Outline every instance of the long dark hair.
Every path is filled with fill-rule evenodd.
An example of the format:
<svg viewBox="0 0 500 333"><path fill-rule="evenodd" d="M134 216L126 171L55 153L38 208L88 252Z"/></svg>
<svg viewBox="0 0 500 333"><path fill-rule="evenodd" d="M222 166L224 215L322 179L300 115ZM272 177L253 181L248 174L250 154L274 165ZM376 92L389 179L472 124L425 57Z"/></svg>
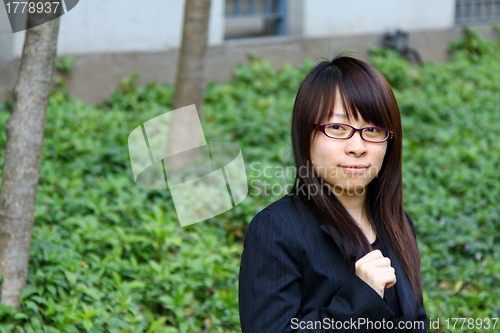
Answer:
<svg viewBox="0 0 500 333"><path fill-rule="evenodd" d="M363 256L363 249L373 249L360 228L338 199L327 190L327 195L313 195L311 189L325 189L322 180L317 176L312 167L310 150L312 141L316 135L323 135L313 128L313 123L323 123L332 116L335 101L338 91L348 118L360 116L366 121L391 130L394 134L393 139L388 140L387 149L381 169L378 174L366 188L366 198L364 207L371 224L383 228L409 280L417 300L422 300L422 288L420 274L420 258L416 241L404 212L402 186L402 129L399 108L390 85L380 72L371 65L358 59L343 56L320 62L306 77L300 87L294 105L291 131L293 150L296 167L295 183L290 193L307 193L299 196L311 210L318 213L323 223L334 228L342 238L333 237L346 260L354 250L356 260ZM373 213L380 217L380 226L374 222ZM376 229L377 237L381 230Z"/></svg>

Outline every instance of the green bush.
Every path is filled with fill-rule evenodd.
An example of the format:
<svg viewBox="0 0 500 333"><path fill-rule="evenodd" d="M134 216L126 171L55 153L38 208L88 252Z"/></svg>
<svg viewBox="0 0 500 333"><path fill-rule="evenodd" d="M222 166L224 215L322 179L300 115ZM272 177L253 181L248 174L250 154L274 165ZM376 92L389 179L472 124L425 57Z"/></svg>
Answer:
<svg viewBox="0 0 500 333"><path fill-rule="evenodd" d="M286 64L279 72L274 70L268 61L254 57L250 65L236 67L233 81L223 84L210 83L206 88L202 122L207 141L231 141L241 147L247 170L250 196L233 209L204 222L180 228L169 190L145 190L134 185L127 147L127 137L135 127L156 116L171 110L174 86L154 84L138 86L138 74L123 78L122 87L99 106L84 105L69 94L63 81L52 91L48 107L27 289L21 295L22 308L16 310L0 304L0 332L238 332L238 273L244 233L252 216L284 193L272 194L272 185L281 184L285 175L262 174L266 166L285 167L293 164L290 137L290 126L293 103L300 83L315 63L307 61L296 69ZM462 37L450 45L450 61L439 65L427 62L421 67L412 66L393 51L377 49L371 52L371 61L387 78L393 87L401 110L404 133L404 179L405 207L415 222L421 255L425 303L429 318L486 318L499 317L500 254L498 249L500 218L497 205L500 200L500 114L497 107L499 100L500 44L483 40L469 28ZM8 118L12 102L0 102L0 124L4 125ZM0 161L3 166L6 137L0 130ZM470 332L475 330L447 330L443 327L439 332ZM69 59L62 66L71 68Z"/></svg>

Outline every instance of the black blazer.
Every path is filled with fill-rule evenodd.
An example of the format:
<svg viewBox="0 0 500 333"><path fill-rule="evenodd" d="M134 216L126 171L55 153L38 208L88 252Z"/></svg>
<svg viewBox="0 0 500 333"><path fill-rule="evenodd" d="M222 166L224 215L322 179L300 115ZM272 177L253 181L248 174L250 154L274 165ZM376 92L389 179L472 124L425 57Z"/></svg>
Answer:
<svg viewBox="0 0 500 333"><path fill-rule="evenodd" d="M286 195L257 214L249 225L245 236L239 276L239 309L242 333L313 332L426 332L428 323L424 305L418 305L408 279L380 227L378 229L380 240L385 246L386 251L384 255L390 257L398 282L391 288L395 288L403 315L397 318L385 299L355 274L354 263L343 258L332 237L317 215L307 208L296 195ZM414 321L423 321L419 329L397 329L400 321L402 325L412 325ZM298 215L292 204L292 200L297 203ZM392 321L393 330L381 329L391 327L387 321ZM413 223L407 214L412 229L415 235ZM334 236L339 234L333 228ZM343 328L336 326L342 324Z"/></svg>

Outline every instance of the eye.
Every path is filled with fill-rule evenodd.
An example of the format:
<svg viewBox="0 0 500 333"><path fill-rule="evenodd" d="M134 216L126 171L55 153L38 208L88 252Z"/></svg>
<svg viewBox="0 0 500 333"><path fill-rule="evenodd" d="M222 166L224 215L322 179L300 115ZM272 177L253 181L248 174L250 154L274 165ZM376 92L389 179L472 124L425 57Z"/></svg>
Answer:
<svg viewBox="0 0 500 333"><path fill-rule="evenodd" d="M346 130L345 126L343 126L339 124L333 124L327 127L327 128L331 130L341 131L345 131Z"/></svg>
<svg viewBox="0 0 500 333"><path fill-rule="evenodd" d="M385 129L377 127L368 127L363 130L363 135L371 140L380 141L382 141L386 139L388 135L388 133Z"/></svg>

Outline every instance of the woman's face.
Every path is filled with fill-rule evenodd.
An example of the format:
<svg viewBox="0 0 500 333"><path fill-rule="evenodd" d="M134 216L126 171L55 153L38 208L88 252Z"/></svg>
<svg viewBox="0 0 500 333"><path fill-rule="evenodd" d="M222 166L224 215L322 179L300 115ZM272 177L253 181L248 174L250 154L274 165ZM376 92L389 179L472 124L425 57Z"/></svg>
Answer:
<svg viewBox="0 0 500 333"><path fill-rule="evenodd" d="M365 141L361 138L359 130L351 138L342 140L329 138L323 132L316 133L316 137L311 141L311 157L314 170L318 176L322 179L333 193L337 195L365 195L365 187L374 179L381 169L387 148L387 141L380 143L374 143ZM337 96L333 116L324 123L341 123L350 125L357 128L377 125L367 122L359 116L357 121L354 119L348 120L340 98L341 97Z"/></svg>

